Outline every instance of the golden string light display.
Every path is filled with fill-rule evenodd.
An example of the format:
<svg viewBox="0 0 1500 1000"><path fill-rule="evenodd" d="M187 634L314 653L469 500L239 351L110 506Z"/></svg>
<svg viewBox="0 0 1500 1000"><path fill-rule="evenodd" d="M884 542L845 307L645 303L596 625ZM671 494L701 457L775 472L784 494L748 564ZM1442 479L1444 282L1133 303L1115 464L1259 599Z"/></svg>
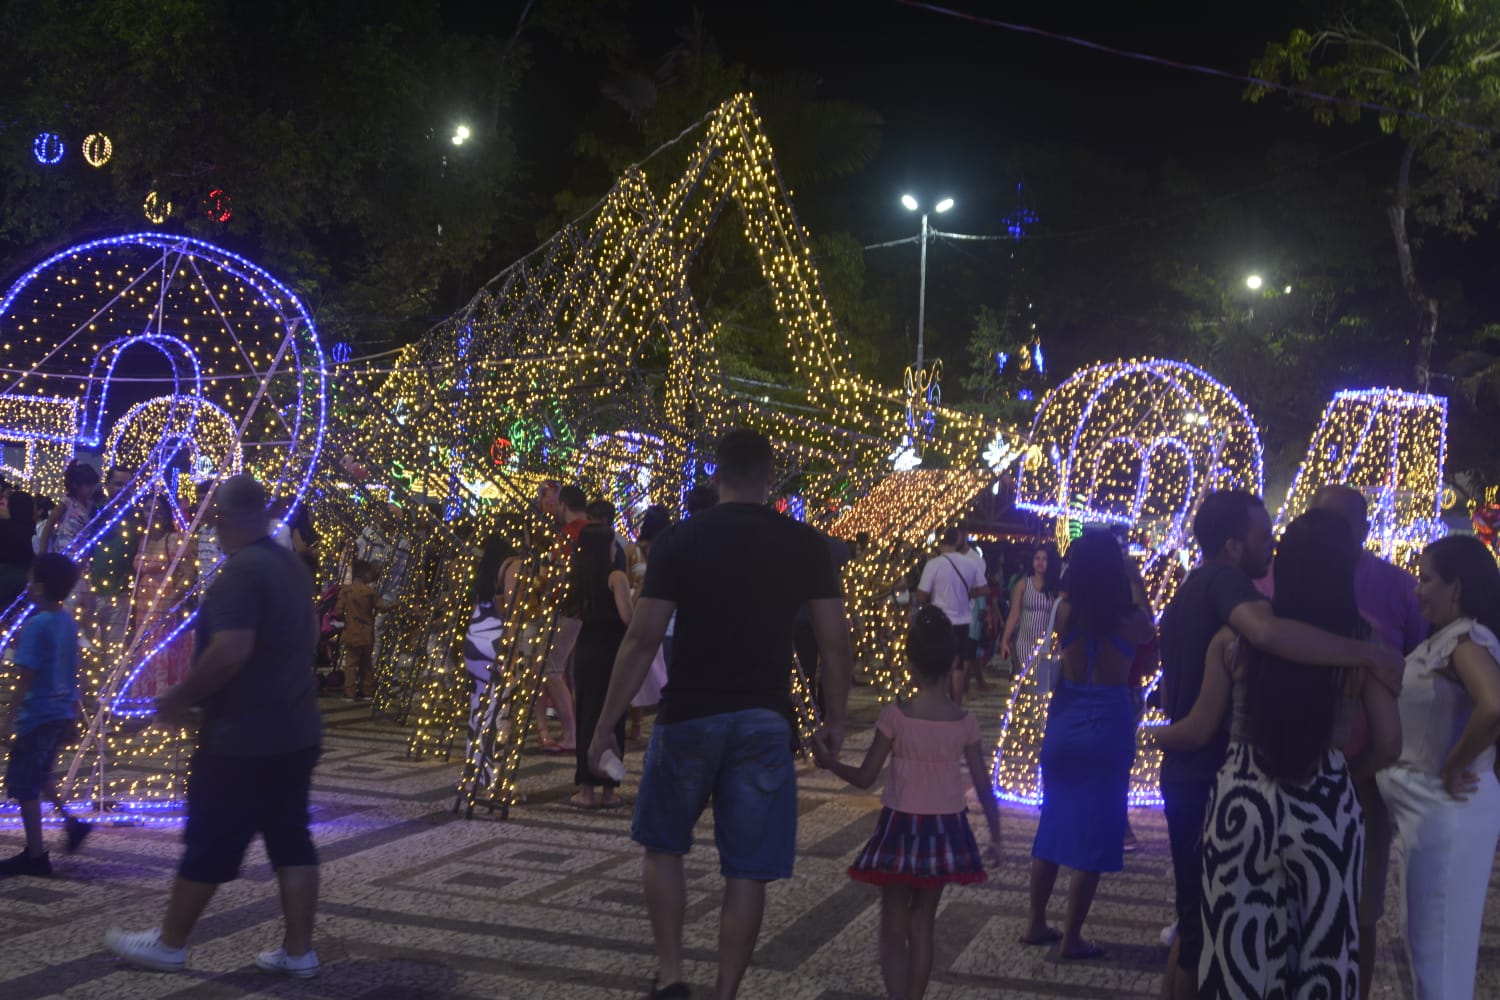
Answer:
<svg viewBox="0 0 1500 1000"><path fill-rule="evenodd" d="M851 542L864 533L872 540L869 549L850 562L845 571L845 598L853 628L857 668L865 672L886 700L908 690L911 683L904 653L910 603L897 603L896 592L906 588L906 576L929 557L941 532L956 522L978 494L995 482L994 472L958 469L894 472L883 480L832 525L829 533Z"/></svg>
<svg viewBox="0 0 1500 1000"><path fill-rule="evenodd" d="M1259 432L1247 409L1232 392L1203 371L1179 362L1154 359L1100 364L1076 373L1045 396L1035 416L1018 486L1018 507L1056 518L1056 540L1064 554L1075 530L1087 522L1124 527L1146 552L1144 572L1149 593L1158 612L1169 601L1191 549L1191 517L1205 493L1226 487L1261 493L1263 470ZM1031 650L1017 650L1022 662L1015 675L993 764L997 794L1016 803L1035 804L1041 801L1040 750L1051 694L1039 663L1050 655L1056 638L1042 636ZM1138 748L1131 779L1130 801L1137 804L1158 803L1159 751L1146 744L1138 728ZM1153 709L1144 722L1148 726L1163 720Z"/></svg>
<svg viewBox="0 0 1500 1000"><path fill-rule="evenodd" d="M764 430L777 446L779 487L845 539L866 531L875 542L845 573L860 664L887 697L903 690L905 614L891 594L937 533L1020 458L1019 504L1057 519L1061 539L1087 520L1127 525L1152 555L1147 570L1155 600L1165 600L1184 563L1186 521L1204 491L1230 485L1260 490L1259 435L1243 406L1203 372L1171 361L1117 362L1080 372L1044 399L1028 439L938 404L933 370L910 373L908 392L860 381L819 287L816 269L748 95L729 99L689 134L680 174L664 183L647 163L628 170L598 207L488 283L463 310L381 366L344 355L326 401L322 355L300 302L256 267L196 241L145 234L76 247L32 270L1 303L0 439L26 445L13 475L39 492L59 495L63 468L78 443L140 468L129 490L107 504L75 551L84 556L112 531L139 547L141 513L155 496L169 499L190 534L172 562L196 564L194 485L246 467L292 504L312 500L325 584L342 581L355 554L378 561L394 605L379 626L376 709L412 727L412 755L447 755L464 746L458 806L506 810L519 799L516 779L568 562L562 540L531 503L542 480L580 481L630 514L653 502L680 509L687 491L710 476L713 438L736 424ZM183 735L128 721L146 713L129 696L139 672L184 623L208 576L201 565L184 598L133 623L124 643L90 652L86 684L94 703L90 735L75 753L69 776L85 775L98 807L150 816L181 798ZM737 216L760 267L795 374L790 385L765 389L726 379L687 275L714 221ZM480 541L493 531L509 537L525 557L492 672L471 723L471 680L460 658ZM1427 406L1381 398L1329 410L1351 428L1367 410L1396 429L1360 437L1357 452L1431 447ZM1004 729L1021 767L1040 739L1040 713L1010 706ZM153 387L115 376L121 353L154 350L172 372ZM1399 469L1390 497L1425 488L1429 471ZM1029 801L1035 771L1002 779L1001 794ZM1154 782L1155 754L1142 753L1131 795ZM1316 443L1306 466L1315 477L1335 457ZM812 721L809 691L793 675L806 726ZM14 635L14 607L0 625Z"/></svg>
<svg viewBox="0 0 1500 1000"><path fill-rule="evenodd" d="M1366 546L1383 557L1413 570L1424 545L1442 533L1440 501L1446 440L1447 400L1443 397L1391 389L1339 391L1326 408L1276 521L1278 533L1309 506L1319 487L1330 483L1351 485L1360 490L1369 502L1371 531Z"/></svg>
<svg viewBox="0 0 1500 1000"><path fill-rule="evenodd" d="M978 419L852 377L850 355L822 296L805 232L797 222L749 96L731 98L699 124L678 177L660 186L643 166L629 169L594 211L489 283L464 310L398 355L393 371L364 372L357 363L340 366L325 497L336 510L334 532L351 542L363 509L385 508L386 532L409 534L445 572L427 586L450 586L473 568L475 544L491 508L522 510L542 478L582 479L633 505L658 501L678 510L689 487L707 479L713 438L733 424L760 428L776 443L781 482L794 483L809 512L833 512L847 506L890 473L897 447L909 447L918 461L962 469L982 467L981 452L1016 455L1015 442ZM376 666L389 708L412 715L412 753L446 753L464 734L474 754L459 793L466 804L505 809L516 800L514 777L548 642L563 558L544 522L531 520L532 554L489 690L488 731L468 733L467 679L454 651L469 618L467 602L421 591L385 621ZM733 203L768 289L794 370L793 385L762 396L731 387L718 366L713 330L705 325L688 279L690 262L728 203ZM394 496L414 499L398 512L384 505Z"/></svg>

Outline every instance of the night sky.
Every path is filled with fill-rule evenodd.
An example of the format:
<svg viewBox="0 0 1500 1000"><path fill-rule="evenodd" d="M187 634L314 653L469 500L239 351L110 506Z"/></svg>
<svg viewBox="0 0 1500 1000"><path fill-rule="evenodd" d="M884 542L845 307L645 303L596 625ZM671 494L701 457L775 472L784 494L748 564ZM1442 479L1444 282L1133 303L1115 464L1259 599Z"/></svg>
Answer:
<svg viewBox="0 0 1500 1000"><path fill-rule="evenodd" d="M1196 195L1156 206L1156 237L1172 239L1204 220L1203 205L1220 201L1250 206L1256 189L1268 185L1267 155L1277 144L1298 143L1341 170L1364 173L1380 191L1394 178L1396 153L1371 124L1321 126L1288 99L1273 95L1251 105L1243 83L1092 50L1062 40L998 28L890 0L767 0L755 3L656 2L619 5L631 37L632 62L648 67L669 49L697 9L726 63L741 63L764 75L785 69L817 74L821 96L851 100L877 111L884 119L878 156L849 180L797 187L794 206L812 234L846 231L868 244L911 236L917 221L898 201L909 190L926 203L951 195L957 206L941 218L942 229L995 235L1016 207L1018 182L1038 191L1048 180L1047 157L1063 156L1099 169L1159 179L1170 166L1202 185ZM1292 27L1315 25L1332 5L1281 1L1231 6L1184 1L1059 3L951 1L959 10L1167 59L1244 74L1269 41L1284 40ZM571 170L577 125L599 111L604 61L540 43L514 106L517 146L528 167L524 181L540 219ZM1492 226L1475 240L1428 240L1421 267L1460 279L1476 316L1500 321L1500 284L1487 279L1500 259L1500 239ZM1085 240L1094 228L1129 229L1140 210L1087 190L1055 190L1032 235L1046 240ZM991 267L998 259L998 246L935 244L931 263L929 320L957 332L978 306L969 293L944 288L951 266ZM510 37L520 2L489 6L451 3L444 10L453 28ZM1240 237L1219 252L1216 267L1236 275L1261 269L1277 250L1275 230ZM913 247L867 253L874 279L915 283ZM1390 253L1392 288L1397 280L1380 204L1371 204L1380 254Z"/></svg>
<svg viewBox="0 0 1500 1000"><path fill-rule="evenodd" d="M1042 142L1078 147L1128 164L1153 165L1170 158L1219 172L1230 189L1244 178L1245 162L1278 138L1306 137L1352 146L1354 133L1335 137L1280 100L1250 106L1237 83L1100 53L1044 37L1011 32L886 0L769 2L701 4L707 27L726 60L767 72L789 69L815 72L823 81L822 94L857 101L879 112L885 120L881 152L874 163L838 192L797 199L799 211L811 228L841 227L873 241L903 235L911 225L896 199L905 190L955 196L959 205L947 218L953 229L992 233L1013 204L1014 181L1024 179L1016 150ZM1279 2L1235 7L1231 24L1222 5L1172 1L1144 3L970 3L958 5L973 13L1082 37L1103 44L1243 73L1268 40L1284 37L1307 5ZM571 134L559 125L598 102L598 69L573 60L568 65L540 62L518 105L519 145L544 177L566 162ZM638 52L662 52L673 43L675 27L690 22L695 5L687 3L634 4L627 15ZM477 30L509 31L519 4L504 4L472 23Z"/></svg>

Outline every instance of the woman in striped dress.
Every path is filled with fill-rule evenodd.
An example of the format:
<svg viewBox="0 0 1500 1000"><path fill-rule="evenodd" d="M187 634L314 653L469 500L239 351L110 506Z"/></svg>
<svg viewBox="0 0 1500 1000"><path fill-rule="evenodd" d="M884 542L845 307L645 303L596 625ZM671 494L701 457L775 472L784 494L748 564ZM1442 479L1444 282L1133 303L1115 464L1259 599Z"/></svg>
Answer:
<svg viewBox="0 0 1500 1000"><path fill-rule="evenodd" d="M1032 552L1031 575L1018 581L1011 596L1011 607L1002 640L1002 657L1010 662L1013 675L1018 674L1031 657L1036 643L1046 634L1053 607L1060 590L1061 560L1054 545L1046 542L1035 547ZM1042 679L1050 690L1051 678Z"/></svg>

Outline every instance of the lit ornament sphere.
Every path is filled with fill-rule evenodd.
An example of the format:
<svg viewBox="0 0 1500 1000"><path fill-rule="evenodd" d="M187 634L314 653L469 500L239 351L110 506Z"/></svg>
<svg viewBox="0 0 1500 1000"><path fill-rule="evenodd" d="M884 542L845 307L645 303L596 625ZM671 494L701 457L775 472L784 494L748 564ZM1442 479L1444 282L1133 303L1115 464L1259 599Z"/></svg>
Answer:
<svg viewBox="0 0 1500 1000"><path fill-rule="evenodd" d="M330 356L335 363L341 364L349 362L352 359L353 353L351 345L347 342L341 341L333 345L330 352Z"/></svg>
<svg viewBox="0 0 1500 1000"><path fill-rule="evenodd" d="M96 168L103 167L112 158L113 148L112 141L105 134L97 132L89 134L84 140L82 147L82 154L85 161L91 166Z"/></svg>
<svg viewBox="0 0 1500 1000"><path fill-rule="evenodd" d="M44 165L55 165L64 157L65 147L61 138L58 134L51 132L43 132L38 134L33 143L33 149L34 155L38 162Z"/></svg>
<svg viewBox="0 0 1500 1000"><path fill-rule="evenodd" d="M215 189L203 200L204 214L209 221L216 223L227 223L232 217L232 200L229 194L222 189Z"/></svg>
<svg viewBox="0 0 1500 1000"><path fill-rule="evenodd" d="M157 192L153 190L147 195L143 205L144 214L147 220L154 224L162 224L169 218L173 210L173 204L164 198Z"/></svg>

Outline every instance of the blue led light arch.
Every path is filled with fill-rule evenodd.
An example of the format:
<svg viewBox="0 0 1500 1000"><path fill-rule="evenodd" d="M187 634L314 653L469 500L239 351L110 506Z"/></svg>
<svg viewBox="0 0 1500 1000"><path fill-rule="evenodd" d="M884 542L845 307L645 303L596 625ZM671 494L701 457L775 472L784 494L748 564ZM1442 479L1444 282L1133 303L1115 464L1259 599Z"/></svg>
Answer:
<svg viewBox="0 0 1500 1000"><path fill-rule="evenodd" d="M153 383L172 404L134 461L143 464L125 493L109 499L65 551L85 563L95 546L128 515L164 497L182 524L196 511L176 502L192 492L170 469L185 457L196 471L205 452L201 436L211 428L216 441L233 438L232 448L213 451L213 473L223 475L244 466L255 472L273 497L300 506L322 448L327 406L324 357L312 318L296 294L254 262L203 240L157 233L136 233L74 245L48 257L24 274L0 299L0 336L9 346L0 376L0 437L32 434L38 447L66 448L50 472L25 485L44 495L60 496L61 467L75 443L94 449L111 438L110 389L122 382ZM141 665L189 625L199 597L195 589L138 628L99 698L119 710ZM144 379L130 370L133 351L157 351L168 361L169 375ZM0 610L0 645L10 640L25 611L20 607ZM61 414L74 422L65 445L53 439L70 428L22 424ZM125 425L142 409L140 403L114 422Z"/></svg>

